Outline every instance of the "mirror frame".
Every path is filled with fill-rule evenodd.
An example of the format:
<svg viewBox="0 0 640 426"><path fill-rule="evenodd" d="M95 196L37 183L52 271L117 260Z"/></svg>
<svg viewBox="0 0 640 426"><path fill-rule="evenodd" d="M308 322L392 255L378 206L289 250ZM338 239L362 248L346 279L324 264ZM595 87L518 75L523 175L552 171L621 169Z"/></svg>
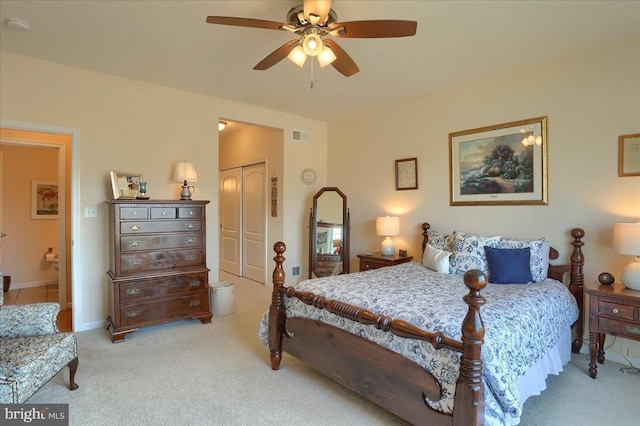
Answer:
<svg viewBox="0 0 640 426"><path fill-rule="evenodd" d="M318 231L318 199L324 194L328 192L336 192L342 199L342 244L340 253L342 265L342 270L341 274L349 273L350 255L349 256L350 237L349 233L350 225L350 216L347 204L347 197L338 187L323 187L313 196L313 205L310 212L309 221L309 267L308 274L309 278L313 278L314 273L316 277L328 276L318 274L318 265L317 240L316 236ZM328 227L338 227L331 224L324 224Z"/></svg>

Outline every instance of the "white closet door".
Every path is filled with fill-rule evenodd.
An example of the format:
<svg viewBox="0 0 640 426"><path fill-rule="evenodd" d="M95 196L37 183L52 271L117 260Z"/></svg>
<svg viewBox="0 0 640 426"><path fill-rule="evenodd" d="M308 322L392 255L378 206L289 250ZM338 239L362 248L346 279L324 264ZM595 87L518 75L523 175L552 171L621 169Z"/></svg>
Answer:
<svg viewBox="0 0 640 426"><path fill-rule="evenodd" d="M243 276L261 283L265 283L265 267L266 217L266 168L265 163L243 167L243 233Z"/></svg>
<svg viewBox="0 0 640 426"><path fill-rule="evenodd" d="M241 268L241 231L242 193L242 168L221 171L220 176L221 187L220 194L220 268L223 271L242 277Z"/></svg>

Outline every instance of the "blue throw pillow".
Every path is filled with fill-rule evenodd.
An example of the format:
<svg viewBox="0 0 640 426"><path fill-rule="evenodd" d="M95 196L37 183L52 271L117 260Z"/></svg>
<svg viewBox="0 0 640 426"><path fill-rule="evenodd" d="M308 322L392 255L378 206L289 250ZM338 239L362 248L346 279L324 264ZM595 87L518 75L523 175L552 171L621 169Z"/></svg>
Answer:
<svg viewBox="0 0 640 426"><path fill-rule="evenodd" d="M486 246L484 248L486 253L489 272L489 282L499 284L522 284L533 282L530 266L530 248L510 249L503 249Z"/></svg>

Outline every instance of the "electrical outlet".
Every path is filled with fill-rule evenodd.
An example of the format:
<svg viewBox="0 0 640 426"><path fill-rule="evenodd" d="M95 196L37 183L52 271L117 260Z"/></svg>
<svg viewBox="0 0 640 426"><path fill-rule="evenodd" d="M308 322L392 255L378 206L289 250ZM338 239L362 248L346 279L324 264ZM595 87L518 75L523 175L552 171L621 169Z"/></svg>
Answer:
<svg viewBox="0 0 640 426"><path fill-rule="evenodd" d="M85 210L85 217L88 218L97 218L97 207L86 207Z"/></svg>
<svg viewBox="0 0 640 426"><path fill-rule="evenodd" d="M292 268L292 276L299 276L300 274L300 268L299 266L295 266L293 267Z"/></svg>

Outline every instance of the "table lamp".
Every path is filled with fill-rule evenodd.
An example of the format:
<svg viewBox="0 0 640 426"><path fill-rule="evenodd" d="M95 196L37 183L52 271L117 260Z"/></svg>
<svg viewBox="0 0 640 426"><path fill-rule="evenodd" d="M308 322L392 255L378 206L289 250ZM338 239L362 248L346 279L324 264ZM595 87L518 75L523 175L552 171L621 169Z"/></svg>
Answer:
<svg viewBox="0 0 640 426"><path fill-rule="evenodd" d="M188 185L188 181L195 182L197 181L197 176L196 171L192 163L186 161L182 161L177 163L175 169L174 180L180 182L184 182L181 188L180 197L181 200L191 200L192 191L196 187Z"/></svg>
<svg viewBox="0 0 640 426"><path fill-rule="evenodd" d="M628 288L635 290L640 290L640 223L615 223L613 230L613 249L618 253L636 256L634 261L627 265L623 270L621 276L622 283Z"/></svg>
<svg viewBox="0 0 640 426"><path fill-rule="evenodd" d="M399 217L394 217L386 216L376 218L376 234L379 236L385 236L380 249L381 254L385 256L392 256L395 252L395 247L390 237L399 235Z"/></svg>

